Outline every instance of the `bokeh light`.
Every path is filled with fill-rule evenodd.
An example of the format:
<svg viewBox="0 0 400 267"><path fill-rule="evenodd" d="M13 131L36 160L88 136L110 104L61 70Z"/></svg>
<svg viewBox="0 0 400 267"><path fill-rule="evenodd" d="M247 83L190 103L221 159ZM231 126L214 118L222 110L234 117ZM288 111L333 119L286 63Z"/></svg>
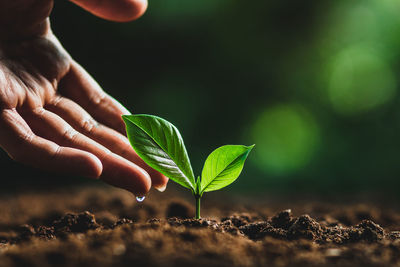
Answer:
<svg viewBox="0 0 400 267"><path fill-rule="evenodd" d="M367 190L399 190L399 175L398 148L400 144L400 99L398 79L400 72L400 0L326 1L268 1L256 0L246 5L240 0L207 0L199 2L179 0L155 0L150 2L144 17L129 23L114 23L97 18L68 1L56 1L51 21L53 31L70 55L90 73L106 91L135 113L156 114L173 122L182 132L195 170L200 171L209 152L223 144L257 144L241 177L235 185L240 190L287 191L295 185L296 190L351 190L358 191L362 185ZM11 162L3 152L3 165L6 169ZM8 172L17 172L18 167ZM24 183L31 178L28 174Z"/></svg>
<svg viewBox="0 0 400 267"><path fill-rule="evenodd" d="M354 114L369 110L379 106L389 101L394 97L396 89L396 81L393 73L389 65L379 53L373 49L360 45L354 45L340 51L334 58L332 65L329 88L329 96L334 109L338 112L344 114Z"/></svg>
<svg viewBox="0 0 400 267"><path fill-rule="evenodd" d="M290 173L302 167L308 163L314 154L319 143L319 133L317 125L311 114L303 107L296 105L282 104L266 109L257 119L252 129L253 139L256 145L254 161L261 170L269 174L282 175Z"/></svg>

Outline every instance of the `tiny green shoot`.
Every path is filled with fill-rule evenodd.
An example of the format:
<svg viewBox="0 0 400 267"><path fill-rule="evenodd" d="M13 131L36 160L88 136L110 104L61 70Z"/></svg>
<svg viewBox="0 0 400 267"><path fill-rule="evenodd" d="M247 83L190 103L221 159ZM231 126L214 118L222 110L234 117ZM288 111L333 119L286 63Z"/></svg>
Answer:
<svg viewBox="0 0 400 267"><path fill-rule="evenodd" d="M211 153L206 160L200 177L195 178L185 145L178 129L171 123L159 117L151 115L139 114L141 115L123 115L122 117L126 125L127 135L131 145L138 155L151 167L182 186L191 190L196 202L196 213L195 218L200 220L200 200L204 193L221 189L234 182L239 176L244 166L245 161L254 146L232 145L226 145L218 148Z"/></svg>

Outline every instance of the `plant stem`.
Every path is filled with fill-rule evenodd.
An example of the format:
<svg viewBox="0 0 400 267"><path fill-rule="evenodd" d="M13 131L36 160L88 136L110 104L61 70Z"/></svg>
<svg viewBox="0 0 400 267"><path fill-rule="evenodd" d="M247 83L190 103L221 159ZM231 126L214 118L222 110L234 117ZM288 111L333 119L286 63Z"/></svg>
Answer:
<svg viewBox="0 0 400 267"><path fill-rule="evenodd" d="M201 200L200 196L195 196L196 204L196 214L195 219L200 219L200 198Z"/></svg>

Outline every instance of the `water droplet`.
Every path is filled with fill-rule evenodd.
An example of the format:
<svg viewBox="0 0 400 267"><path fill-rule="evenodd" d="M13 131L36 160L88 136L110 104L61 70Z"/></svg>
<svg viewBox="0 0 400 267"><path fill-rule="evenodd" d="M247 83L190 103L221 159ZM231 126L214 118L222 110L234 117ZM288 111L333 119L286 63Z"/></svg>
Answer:
<svg viewBox="0 0 400 267"><path fill-rule="evenodd" d="M145 200L145 196L137 196L136 198L137 202L143 202Z"/></svg>

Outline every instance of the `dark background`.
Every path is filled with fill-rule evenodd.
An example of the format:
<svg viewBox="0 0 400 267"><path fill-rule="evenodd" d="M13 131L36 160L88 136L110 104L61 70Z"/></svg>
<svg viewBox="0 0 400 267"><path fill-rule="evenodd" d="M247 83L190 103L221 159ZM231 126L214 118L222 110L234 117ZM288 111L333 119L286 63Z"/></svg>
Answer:
<svg viewBox="0 0 400 267"><path fill-rule="evenodd" d="M272 1L206 0L198 1L176 0L151 0L146 14L137 21L121 24L99 19L65 0L57 0L51 18L53 30L69 53L94 76L104 89L134 113L146 113L160 116L175 124L183 135L195 172L199 174L205 159L212 150L224 144L256 144L241 176L230 188L231 192L280 194L307 193L319 194L371 192L395 196L399 193L400 153L400 100L399 96L400 50L400 3L396 0L334 1ZM3 152L0 156L0 167L4 170L3 189L7 190L55 185L64 186L88 181L82 178L48 174L13 163Z"/></svg>

